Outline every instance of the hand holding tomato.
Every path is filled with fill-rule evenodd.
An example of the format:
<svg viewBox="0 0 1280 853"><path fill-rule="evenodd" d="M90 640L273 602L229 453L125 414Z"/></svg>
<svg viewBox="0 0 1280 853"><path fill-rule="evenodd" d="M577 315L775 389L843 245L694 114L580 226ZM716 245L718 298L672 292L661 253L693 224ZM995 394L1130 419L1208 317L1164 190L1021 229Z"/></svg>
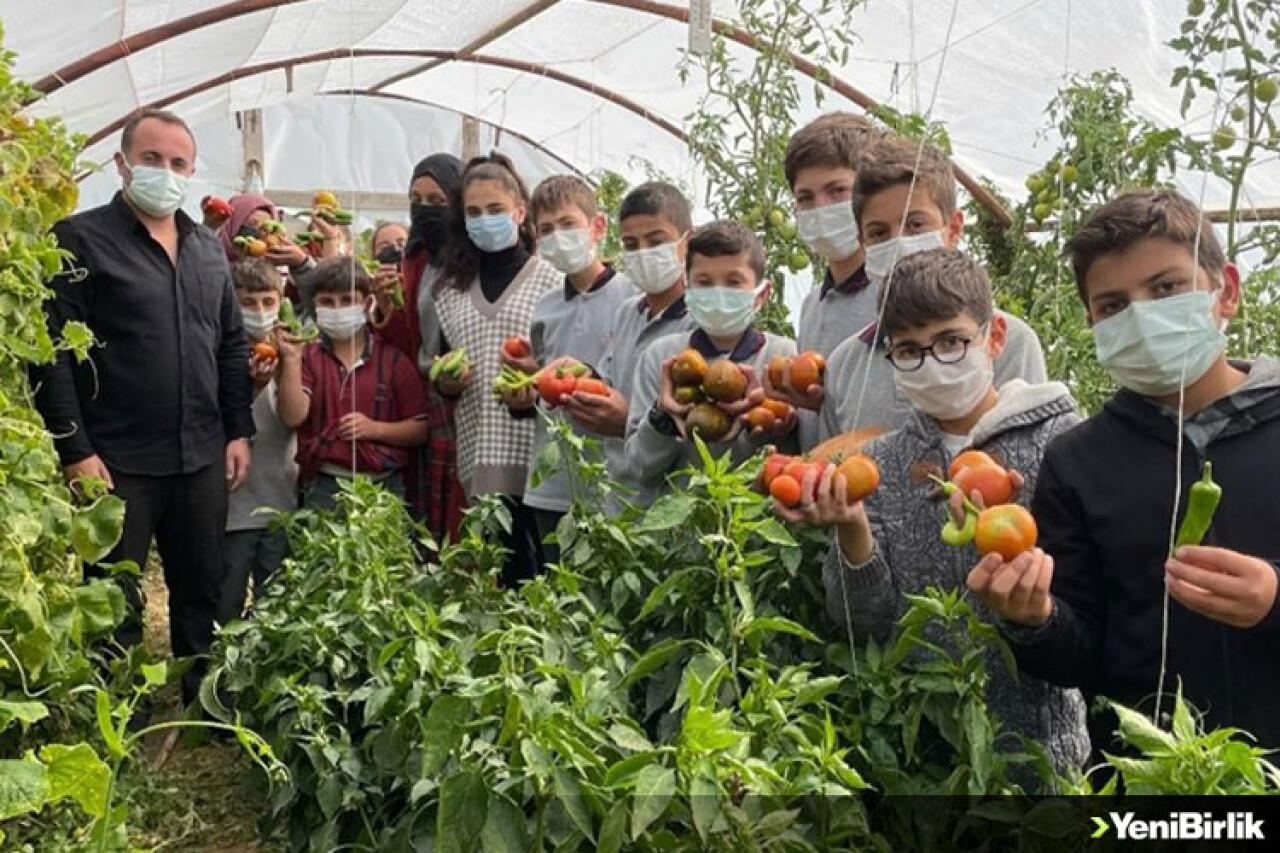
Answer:
<svg viewBox="0 0 1280 853"><path fill-rule="evenodd" d="M286 266L293 269L303 265L310 256L300 247L291 242L285 241L273 246L269 246L264 256L265 260L276 266Z"/></svg>
<svg viewBox="0 0 1280 853"><path fill-rule="evenodd" d="M735 421L733 436L744 426L739 422L738 418L760 405L765 398L765 393L761 385L759 376L750 364L739 364L738 366L747 381L747 390L741 399L731 403L717 402L716 405L730 415Z"/></svg>
<svg viewBox="0 0 1280 853"><path fill-rule="evenodd" d="M260 352L255 349L249 360L249 373L255 393L266 387L276 373L280 363L278 352L274 355L268 356L265 349Z"/></svg>
<svg viewBox="0 0 1280 853"><path fill-rule="evenodd" d="M1053 558L1038 548L1032 548L1007 561L1000 553L988 553L967 576L967 586L992 612L1007 622L1031 628L1039 627L1047 622L1052 614L1053 602L1050 592L1054 565Z"/></svg>
<svg viewBox="0 0 1280 853"><path fill-rule="evenodd" d="M538 363L532 352L532 348L527 338L519 336L510 339L501 346L499 350L500 363L526 374L538 373L539 368ZM554 360L546 366L549 370L565 366L571 363L575 363L573 359L565 357ZM518 341L519 347L514 343Z"/></svg>
<svg viewBox="0 0 1280 853"><path fill-rule="evenodd" d="M767 397L789 403L793 407L816 411L820 410L825 397L825 392L821 383L815 383L803 388L793 386L791 378L794 359L779 356L771 360L763 374L762 387ZM807 377L808 363L802 365L800 377L801 381Z"/></svg>
<svg viewBox="0 0 1280 853"><path fill-rule="evenodd" d="M752 436L759 438L770 437L780 438L790 434L799 422L796 408L782 401L766 397L761 403L741 416L751 431Z"/></svg>
<svg viewBox="0 0 1280 853"><path fill-rule="evenodd" d="M658 401L659 407L674 418L683 437L685 433L683 424L685 418L693 408L693 403L682 404L676 400L675 393L676 386L672 378L671 370L678 357L674 356L665 360L662 364L660 374L660 390Z"/></svg>
<svg viewBox="0 0 1280 853"><path fill-rule="evenodd" d="M958 525L963 526L965 518L965 511L963 502L966 495L960 491L956 491L948 499L948 509ZM977 508L980 512L988 507L984 495L984 490L970 481L968 477L959 477L955 482L959 485L975 485L969 491L967 497ZM1014 501L1025 484L1025 479L1019 472L1009 468L1006 473L1012 490L1006 503Z"/></svg>
<svg viewBox="0 0 1280 853"><path fill-rule="evenodd" d="M615 388L607 388L607 394L603 395L582 390L580 381L578 389L565 399L566 409L578 425L601 436L620 438L624 436L629 411L628 400Z"/></svg>
<svg viewBox="0 0 1280 853"><path fill-rule="evenodd" d="M1227 549L1202 546L1182 546L1166 564L1169 592L1178 601L1193 611L1230 626L1244 629L1254 627L1271 613L1277 596L1277 575L1273 566L1262 560Z"/></svg>

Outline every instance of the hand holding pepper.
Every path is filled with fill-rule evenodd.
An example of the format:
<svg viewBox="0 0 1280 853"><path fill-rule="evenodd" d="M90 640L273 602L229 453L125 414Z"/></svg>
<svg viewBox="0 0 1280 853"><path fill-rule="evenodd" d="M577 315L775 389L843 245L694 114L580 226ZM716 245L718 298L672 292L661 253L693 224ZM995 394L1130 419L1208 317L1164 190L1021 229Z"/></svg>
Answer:
<svg viewBox="0 0 1280 853"><path fill-rule="evenodd" d="M1270 564L1260 559L1222 548L1188 545L1177 549L1174 555L1166 563L1167 581L1171 596L1189 609L1222 623L1237 628L1252 628L1264 620L1274 608L1278 585L1276 569Z"/></svg>

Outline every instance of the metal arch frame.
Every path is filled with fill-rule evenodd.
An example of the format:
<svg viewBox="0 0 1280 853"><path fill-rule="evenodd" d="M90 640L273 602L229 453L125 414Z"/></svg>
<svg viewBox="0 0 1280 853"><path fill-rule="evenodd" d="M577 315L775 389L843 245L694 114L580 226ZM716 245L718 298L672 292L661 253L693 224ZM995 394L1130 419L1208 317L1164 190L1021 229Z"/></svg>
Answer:
<svg viewBox="0 0 1280 853"><path fill-rule="evenodd" d="M130 54L192 31L243 15L291 4L302 0L235 0L226 4L161 25L100 49L36 82L34 89L46 95ZM407 72L408 76L423 73L447 61L480 61L474 52L554 5L559 0L540 0L509 18L458 51L436 53L431 62ZM823 70L805 58L793 53L790 58L797 71L830 88L868 112L879 108L878 102L840 78ZM1010 214L991 192L953 161L953 167L957 181L1005 227L1013 223ZM687 22L689 9L649 0L589 0L680 22ZM751 49L756 49L755 39L747 32L727 22L716 20L712 25L719 34ZM522 69L554 78L558 72L528 63L519 63L531 67ZM649 111L625 98L633 106L627 108L659 124ZM594 94L602 94L605 90L572 77L580 87ZM372 86L376 91L406 76L403 72ZM162 99L170 103L200 92L203 88L172 100ZM487 61L497 64L496 58L486 57ZM339 53L348 56L354 52L347 50ZM204 89L219 84L211 81ZM231 76L224 83L238 78Z"/></svg>
<svg viewBox="0 0 1280 853"><path fill-rule="evenodd" d="M500 134L506 134L522 142L557 162L585 180L589 180L587 174L563 156L555 152L523 133L502 125L442 104L406 95L364 89L346 90L323 90L316 95L326 97L352 96L397 101L439 109L477 122L492 128Z"/></svg>
<svg viewBox="0 0 1280 853"><path fill-rule="evenodd" d="M581 90L621 107L658 126L682 142L686 142L686 135L679 127L629 98L592 82L541 65L508 58L477 55L462 56L455 51L369 48L338 48L330 50L234 69L142 106L137 109L163 109L215 87L273 71L304 65L344 59L403 57L428 58L495 66L544 77ZM122 128L138 110L131 111L89 135L87 145L93 145Z"/></svg>

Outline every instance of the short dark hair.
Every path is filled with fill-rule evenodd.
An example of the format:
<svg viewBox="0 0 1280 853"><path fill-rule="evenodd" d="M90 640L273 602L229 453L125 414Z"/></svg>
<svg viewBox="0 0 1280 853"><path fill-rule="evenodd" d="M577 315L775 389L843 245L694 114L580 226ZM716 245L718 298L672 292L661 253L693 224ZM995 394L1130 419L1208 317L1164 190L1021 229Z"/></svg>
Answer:
<svg viewBox="0 0 1280 853"><path fill-rule="evenodd" d="M688 245L686 269L691 271L695 255L714 257L745 255L748 263L755 274L757 283L761 282L765 275L765 252L756 234L742 223L735 220L717 220L700 227L691 235Z"/></svg>
<svg viewBox="0 0 1280 853"><path fill-rule="evenodd" d="M887 334L906 331L932 322L950 320L966 312L981 325L990 320L994 310L989 280L981 265L959 250L939 248L902 257L895 265L890 286L881 290L881 329Z"/></svg>
<svg viewBox="0 0 1280 853"><path fill-rule="evenodd" d="M567 205L577 206L589 219L595 217L600 211L594 189L585 180L575 175L556 175L543 180L535 189L532 195L529 208L529 216L536 223L538 216L556 211Z"/></svg>
<svg viewBox="0 0 1280 853"><path fill-rule="evenodd" d="M283 292L283 280L276 268L262 258L244 258L232 263L231 271L234 289L252 293L270 291Z"/></svg>
<svg viewBox="0 0 1280 853"><path fill-rule="evenodd" d="M1066 243L1063 253L1070 259L1080 298L1088 305L1085 283L1091 266L1103 256L1123 252L1145 239L1163 238L1172 242L1195 254L1197 249L1196 242L1199 233L1198 265L1212 276L1220 277L1228 261L1213 226L1193 202L1173 190L1155 189L1128 192L1098 207Z"/></svg>
<svg viewBox="0 0 1280 853"><path fill-rule="evenodd" d="M194 152L196 148L196 141L194 135L186 121L175 113L166 110L154 109L143 109L132 114L122 129L121 150L125 155L129 153L138 126L145 120L154 119L161 122L180 127L186 132L192 142Z"/></svg>
<svg viewBox="0 0 1280 853"><path fill-rule="evenodd" d="M867 118L847 112L833 112L818 117L797 131L788 142L784 157L784 171L788 186L793 188L798 174L802 169L813 167L848 168L857 171L865 148L884 134Z"/></svg>
<svg viewBox="0 0 1280 853"><path fill-rule="evenodd" d="M852 204L856 218L860 221L867 202L870 198L892 187L914 183L914 193L928 193L945 218L951 216L957 208L957 188L951 164L945 153L930 143L899 136L887 136L872 143L863 154L853 191Z"/></svg>
<svg viewBox="0 0 1280 853"><path fill-rule="evenodd" d="M323 259L319 261L310 276L310 285L313 293L345 293L354 290L365 296L369 295L373 288L372 279L362 263L349 256L341 256Z"/></svg>
<svg viewBox="0 0 1280 853"><path fill-rule="evenodd" d="M689 203L682 192L672 184L661 181L651 181L636 186L625 196L620 206L618 217L620 223L633 216L642 215L658 216L666 219L682 233L693 230L692 217Z"/></svg>

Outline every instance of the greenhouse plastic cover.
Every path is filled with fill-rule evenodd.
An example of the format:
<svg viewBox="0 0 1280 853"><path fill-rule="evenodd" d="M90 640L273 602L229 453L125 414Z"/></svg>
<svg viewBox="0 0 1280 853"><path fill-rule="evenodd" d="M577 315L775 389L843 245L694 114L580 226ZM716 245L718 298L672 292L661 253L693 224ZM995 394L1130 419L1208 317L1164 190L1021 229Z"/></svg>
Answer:
<svg viewBox="0 0 1280 853"><path fill-rule="evenodd" d="M31 108L36 114L61 116L72 129L92 135L131 113L237 70L272 64L274 69L216 85L170 105L193 125L201 151L189 206L207 192L230 194L244 181L238 111L263 107L267 187L308 191L321 188L403 194L414 162L436 150L462 151L462 115L481 120L480 149L496 146L513 155L531 184L547 174L608 168L639 181L656 168L698 193L704 189L683 142L659 123L681 126L703 96L697 72L683 85L677 72L689 26L654 11L688 8L687 2L639 2L648 12L631 8L622 0L223 0L0 0L6 47L17 52L17 74L32 82L120 40L199 12L248 6L256 9L137 50L56 90ZM1044 136L1045 108L1068 74L1114 67L1132 82L1139 111L1162 125L1208 135L1216 105L1203 97L1183 119L1170 78L1181 57L1165 44L1177 34L1186 7L1181 0L870 0L855 13L853 54L836 75L883 104L926 112L949 128L957 164L1019 198L1025 177L1042 165L1057 140ZM1280 201L1280 162L1252 169L1243 204L1264 207ZM1184 172L1182 189L1209 207L1226 206L1226 185ZM82 182L82 206L101 204L120 183L110 166ZM859 109L832 91L819 106L807 84L798 122L830 109ZM86 158L106 164L120 142L116 131L90 147ZM543 73L509 68L512 63L549 69L579 81L575 87ZM733 21L738 4L715 0L714 15ZM746 67L750 50L730 42L729 53ZM431 52L463 52L464 57L430 60ZM629 110L599 93L609 92L636 107ZM424 55L382 55L388 51L419 51ZM378 88L380 96L348 94ZM287 73L281 65L301 58Z"/></svg>

